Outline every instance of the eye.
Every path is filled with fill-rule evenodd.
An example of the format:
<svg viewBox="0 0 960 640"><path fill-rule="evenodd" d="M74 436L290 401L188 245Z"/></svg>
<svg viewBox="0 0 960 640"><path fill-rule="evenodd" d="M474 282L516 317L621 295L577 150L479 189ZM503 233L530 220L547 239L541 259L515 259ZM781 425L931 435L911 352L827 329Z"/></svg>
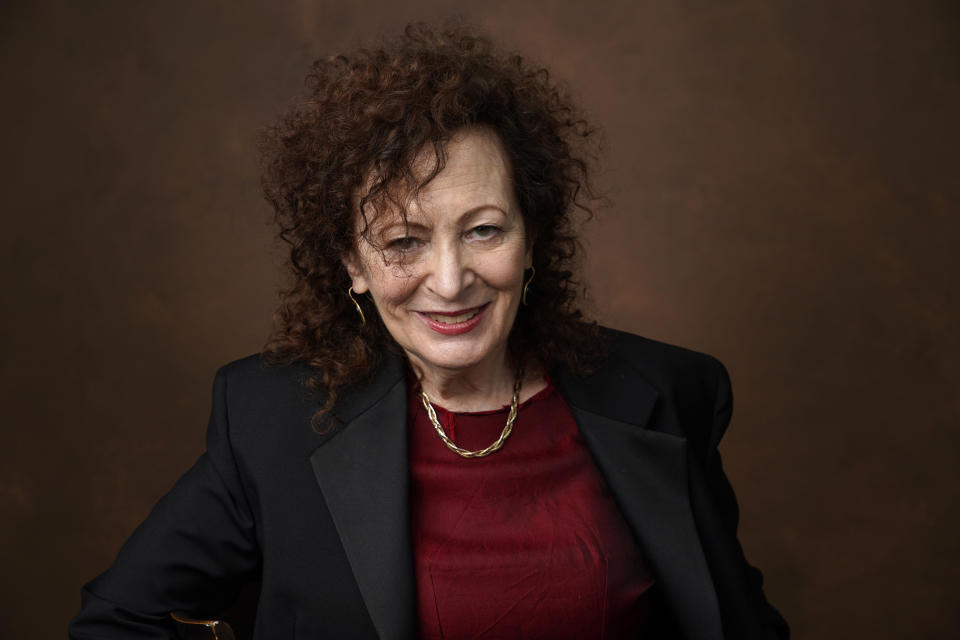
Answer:
<svg viewBox="0 0 960 640"><path fill-rule="evenodd" d="M500 228L494 225L479 225L467 231L466 235L468 239L473 239L482 240L491 238L497 235L501 230Z"/></svg>
<svg viewBox="0 0 960 640"><path fill-rule="evenodd" d="M410 236L402 236L404 237L399 237L392 240L387 245L389 249L399 252L407 252L412 251L419 247L420 241L418 238Z"/></svg>

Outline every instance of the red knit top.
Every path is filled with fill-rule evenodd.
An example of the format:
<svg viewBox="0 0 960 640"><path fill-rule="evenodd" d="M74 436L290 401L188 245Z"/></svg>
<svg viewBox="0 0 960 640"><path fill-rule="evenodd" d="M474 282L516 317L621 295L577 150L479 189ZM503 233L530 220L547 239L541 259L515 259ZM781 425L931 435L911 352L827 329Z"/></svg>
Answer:
<svg viewBox="0 0 960 640"><path fill-rule="evenodd" d="M520 405L513 432L501 450L484 458L466 459L449 450L438 436L412 384L409 401L410 498L418 601L419 633L423 640L521 637L528 640L640 638L652 618L651 591L653 577L587 449L571 413L561 395L548 383L548 387ZM472 413L451 413L434 404L441 426L457 445L474 451L495 442L504 426L509 409Z"/></svg>

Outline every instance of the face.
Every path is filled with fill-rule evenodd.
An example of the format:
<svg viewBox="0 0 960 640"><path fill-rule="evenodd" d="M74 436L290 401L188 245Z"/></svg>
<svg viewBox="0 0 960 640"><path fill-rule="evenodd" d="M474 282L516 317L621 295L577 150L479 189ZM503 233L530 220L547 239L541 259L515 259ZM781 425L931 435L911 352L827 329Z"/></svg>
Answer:
<svg viewBox="0 0 960 640"><path fill-rule="evenodd" d="M521 213L511 183L509 162L498 138L486 129L468 129L453 138L447 146L447 161L443 170L424 188L419 198L408 206L406 226L398 212L385 212L371 224L371 239L381 250L360 237L356 252L343 258L356 293L369 292L387 329L417 368L452 371L505 364L507 340L520 304L524 272L532 263Z"/></svg>

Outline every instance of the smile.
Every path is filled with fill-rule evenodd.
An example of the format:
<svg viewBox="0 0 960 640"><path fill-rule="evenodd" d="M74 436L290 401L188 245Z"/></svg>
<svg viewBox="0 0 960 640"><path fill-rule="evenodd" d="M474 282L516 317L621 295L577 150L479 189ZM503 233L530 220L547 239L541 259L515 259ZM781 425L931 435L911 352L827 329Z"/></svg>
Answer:
<svg viewBox="0 0 960 640"><path fill-rule="evenodd" d="M429 328L439 333L447 335L455 335L469 332L475 328L483 318L483 314L489 303L465 310L450 312L418 312L417 315L423 319Z"/></svg>
<svg viewBox="0 0 960 640"><path fill-rule="evenodd" d="M480 312L480 308L476 308L457 315L450 316L433 313L426 313L432 319L443 324L455 324L467 321L478 314Z"/></svg>

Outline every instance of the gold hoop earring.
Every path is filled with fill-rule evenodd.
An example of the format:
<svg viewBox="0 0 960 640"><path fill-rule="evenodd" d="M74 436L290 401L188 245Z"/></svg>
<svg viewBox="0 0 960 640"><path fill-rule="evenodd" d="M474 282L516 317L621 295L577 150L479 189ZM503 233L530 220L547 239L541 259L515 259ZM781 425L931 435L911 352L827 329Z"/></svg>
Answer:
<svg viewBox="0 0 960 640"><path fill-rule="evenodd" d="M362 309L357 301L353 295L353 290L352 286L348 288L348 296L351 300L355 306L357 311L361 318L361 326L365 326L366 322L365 315Z"/></svg>
<svg viewBox="0 0 960 640"><path fill-rule="evenodd" d="M528 290L536 272L535 267L531 266L531 274L525 283L523 288L522 295L522 304L526 307L528 304L527 300Z"/></svg>

